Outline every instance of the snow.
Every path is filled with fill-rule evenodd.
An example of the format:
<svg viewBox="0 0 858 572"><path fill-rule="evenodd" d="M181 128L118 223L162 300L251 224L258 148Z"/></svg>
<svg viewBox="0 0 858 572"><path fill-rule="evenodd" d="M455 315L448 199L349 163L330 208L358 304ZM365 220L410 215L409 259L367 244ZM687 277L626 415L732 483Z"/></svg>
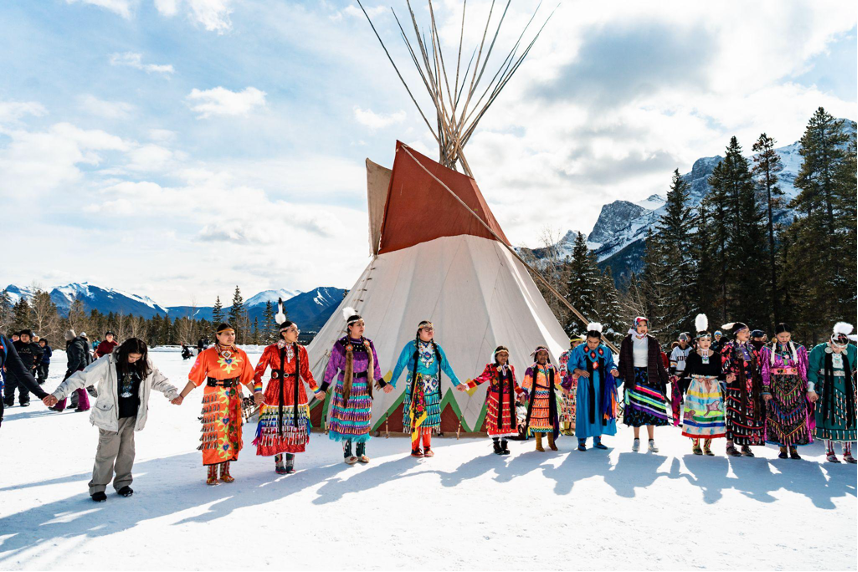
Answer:
<svg viewBox="0 0 858 572"><path fill-rule="evenodd" d="M716 442L714 458L692 456L689 444L674 427L656 430L660 454L631 453L631 431L622 426L619 436L605 438L610 451L573 452L573 438L559 439L560 452L535 453L532 442L510 442L510 457L491 456L487 438L435 439L436 457L417 461L407 456L408 442L405 438L373 439L368 446L371 465L346 467L339 445L314 432L306 453L298 456L296 475L276 476L271 458L257 458L251 445L254 425L244 427L245 448L232 470L236 483L207 488L198 450L200 390L194 391L180 408L153 393L147 428L136 436L135 496L121 499L109 487L107 503L94 504L86 494L98 435L85 414L49 412L39 404L9 409L0 436L3 464L0 473L0 569L288 569L690 569L856 569L856 466L825 464L820 444L801 449L805 461L777 460L774 447L757 448L758 458L725 459L723 439ZM191 364L174 351L157 351L152 359L180 387ZM56 350L48 389L59 382L65 354Z"/></svg>

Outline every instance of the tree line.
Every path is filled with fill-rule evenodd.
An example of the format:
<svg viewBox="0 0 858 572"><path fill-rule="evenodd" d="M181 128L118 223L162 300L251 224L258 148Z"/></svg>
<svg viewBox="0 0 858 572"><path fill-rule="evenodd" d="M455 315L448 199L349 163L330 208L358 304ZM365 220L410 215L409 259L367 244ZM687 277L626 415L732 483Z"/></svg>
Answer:
<svg viewBox="0 0 858 572"><path fill-rule="evenodd" d="M6 289L0 291L0 332L7 334L29 328L36 334L48 339L53 346L62 347L64 340L64 332L70 329L79 334L86 332L90 340L101 339L106 331L113 331L120 341L133 337L143 339L149 346L176 345L184 343L194 346L201 337L212 341L214 328L224 321L235 327L238 344L271 344L277 339L276 309L270 301L266 303L261 323L257 317L250 321L240 288L236 286L231 305L225 309L218 295L214 306L212 320L196 319L197 308L193 307L180 317L156 315L148 319L138 316L112 312L105 314L96 309L86 310L84 300L80 298L73 300L66 315L62 315L48 292L38 287L34 288L34 295L29 299L22 297L14 304Z"/></svg>

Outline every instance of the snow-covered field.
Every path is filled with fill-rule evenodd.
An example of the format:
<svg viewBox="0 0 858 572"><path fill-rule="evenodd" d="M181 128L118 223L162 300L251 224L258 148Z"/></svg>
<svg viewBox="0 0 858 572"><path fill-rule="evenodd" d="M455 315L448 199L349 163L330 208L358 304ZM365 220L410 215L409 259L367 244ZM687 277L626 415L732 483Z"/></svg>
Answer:
<svg viewBox="0 0 858 572"><path fill-rule="evenodd" d="M659 454L631 453L631 431L623 427L617 437L605 439L611 451L573 451L574 439L560 438L560 452L536 453L531 442L511 442L512 456L492 456L488 439L436 439L436 457L417 461L408 456L409 442L404 438L372 439L368 452L373 459L369 466L345 466L340 447L318 432L312 436L307 453L298 457L296 475L277 476L271 458L257 458L251 444L254 426L245 426L245 449L232 470L236 483L206 487L198 446L199 389L178 408L154 393L147 429L138 434L133 498L120 498L109 487L107 503L94 504L86 493L98 436L85 414L48 412L40 403L9 409L0 434L0 569L343 569L788 569L856 569L856 467L825 464L820 444L801 449L804 461L778 460L775 448L757 449L759 458L725 459L723 439L715 446L716 458L695 457L678 429L658 429ZM174 352L152 352L156 364L181 388L190 365ZM66 357L57 351L48 390L57 385Z"/></svg>

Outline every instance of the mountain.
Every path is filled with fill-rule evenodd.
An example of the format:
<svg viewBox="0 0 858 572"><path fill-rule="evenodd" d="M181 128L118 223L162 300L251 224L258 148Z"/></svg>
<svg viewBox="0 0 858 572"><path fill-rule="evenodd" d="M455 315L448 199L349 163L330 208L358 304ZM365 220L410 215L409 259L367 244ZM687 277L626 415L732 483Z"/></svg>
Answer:
<svg viewBox="0 0 858 572"><path fill-rule="evenodd" d="M60 315L67 316L72 303L77 297L83 301L84 308L87 313L94 309L104 314L112 312L140 316L148 319L156 315L166 315L167 309L159 305L149 298L109 288L105 288L85 282L83 283L74 283L54 288L50 292L51 299L57 307ZM32 288L15 286L10 284L6 289L13 303L17 303L22 297L31 299L35 292Z"/></svg>
<svg viewBox="0 0 858 572"><path fill-rule="evenodd" d="M601 268L611 267L616 283L621 285L632 273L642 271L645 238L647 229L653 227L664 213L665 199L658 195L653 195L640 203L618 200L603 206L598 219L588 237L588 246L595 252ZM785 205L800 193L793 184L802 166L801 145L799 141L776 149L781 159L782 169L778 174L778 185L784 193ZM695 161L690 172L683 174L682 178L690 185L689 197L691 206L696 207L710 191L708 179L717 165L724 159L720 156L701 158ZM556 246L563 257L571 254L575 233L570 230ZM778 222L789 222L795 214L786 206L774 214ZM844 131L854 137L856 132L856 122L846 119L844 123ZM534 249L533 254L538 258L544 257L545 249Z"/></svg>
<svg viewBox="0 0 858 572"><path fill-rule="evenodd" d="M66 317L73 301L79 297L83 302L85 311L97 310L103 314L113 313L138 316L148 319L156 315L169 316L173 319L188 317L211 320L213 307L209 306L203 307L182 306L162 307L147 297L85 283L70 284L54 288L50 292L51 299L57 306L59 314ZM251 322L257 317L262 324L266 301L275 302L281 297L284 301L284 308L290 320L295 321L301 329L308 332L318 330L327 320L342 300L346 291L340 288L320 287L308 292L281 289L263 291L248 299L245 303ZM13 304L17 303L21 298L31 299L35 293L35 289L9 284L6 289ZM228 311L228 305L223 310Z"/></svg>

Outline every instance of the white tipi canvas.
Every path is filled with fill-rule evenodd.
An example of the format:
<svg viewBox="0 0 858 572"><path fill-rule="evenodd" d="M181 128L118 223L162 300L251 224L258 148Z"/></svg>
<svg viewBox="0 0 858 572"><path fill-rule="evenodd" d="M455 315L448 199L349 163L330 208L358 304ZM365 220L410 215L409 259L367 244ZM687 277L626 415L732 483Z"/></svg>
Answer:
<svg viewBox="0 0 858 572"><path fill-rule="evenodd" d="M417 165L417 159L489 223L501 231L473 180L443 166L399 144L393 170L389 177L384 219L373 259L336 311L308 347L313 376L321 382L333 344L346 333L341 309L353 306L366 321L366 336L375 343L382 374L389 380L404 344L415 338L418 322L429 319L435 326L435 340L442 346L457 377L464 382L480 375L497 345L507 345L519 382L531 361L530 354L537 345L547 345L554 361L568 345L568 339L522 263L479 224L471 224L474 215L453 199L445 189ZM453 390L451 381L445 375L442 382L442 431L480 431L484 415L485 385L466 393ZM373 404L373 428L382 428L387 420L392 431L401 428L401 404L408 373L402 374L393 393L376 392ZM379 184L387 181L372 164L367 163L370 201ZM312 416L318 420L322 410Z"/></svg>

